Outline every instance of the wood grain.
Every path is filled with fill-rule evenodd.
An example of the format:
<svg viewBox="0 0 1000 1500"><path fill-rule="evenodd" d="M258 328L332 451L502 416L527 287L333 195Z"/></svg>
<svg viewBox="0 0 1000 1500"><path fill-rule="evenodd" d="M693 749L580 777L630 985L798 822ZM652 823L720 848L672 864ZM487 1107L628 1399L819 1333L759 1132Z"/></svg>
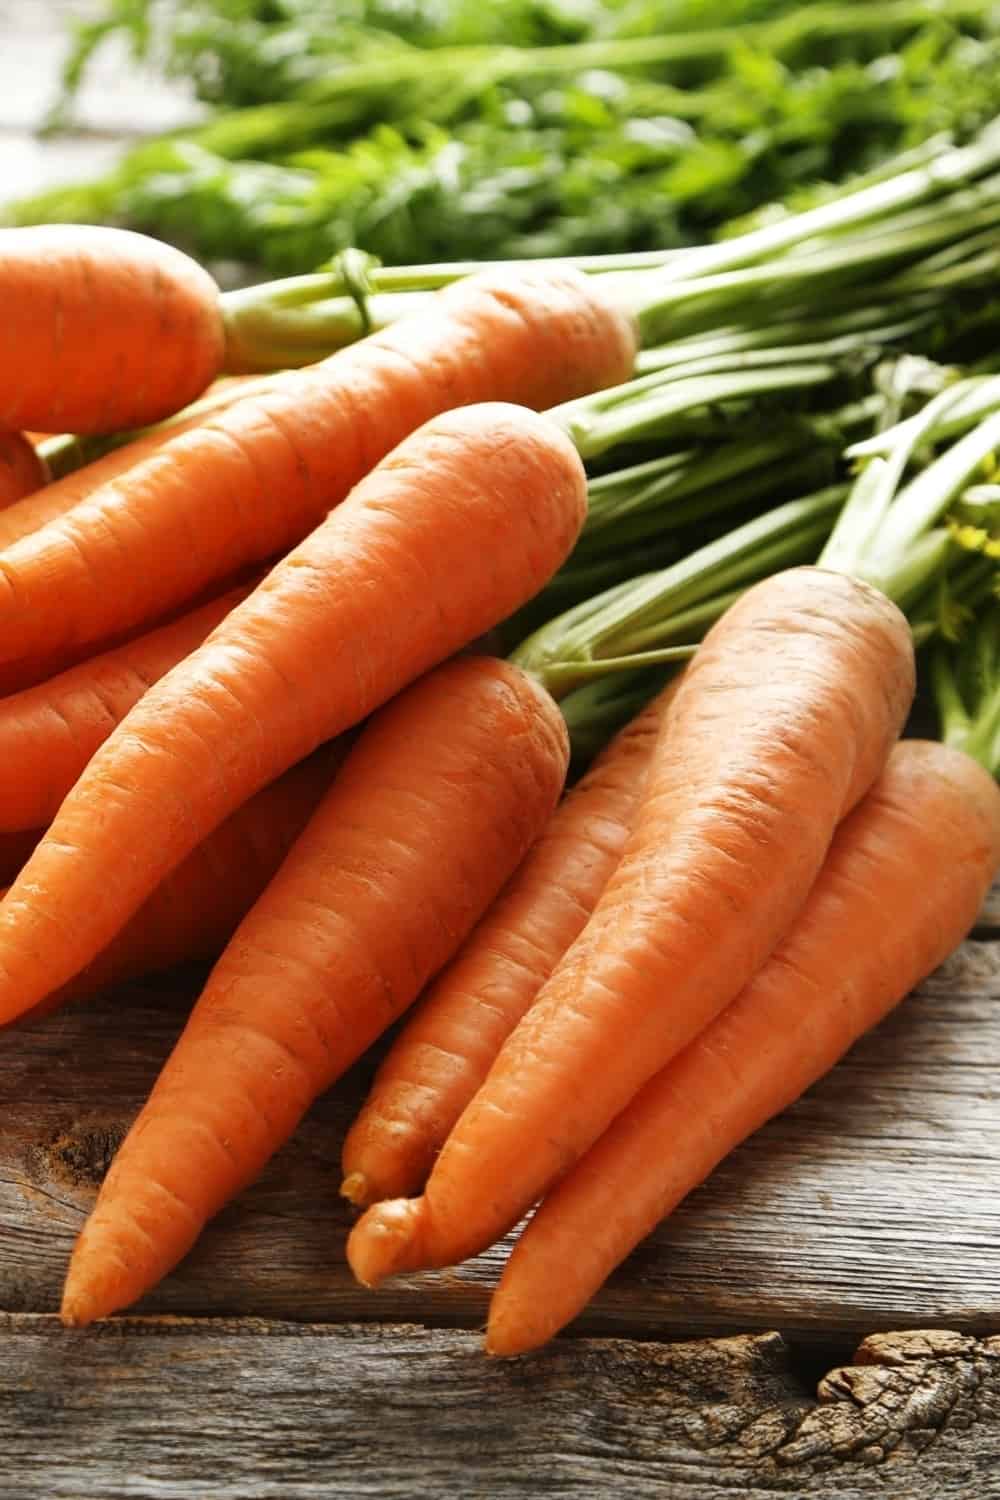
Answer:
<svg viewBox="0 0 1000 1500"><path fill-rule="evenodd" d="M560 1341L536 1355L504 1364L486 1360L472 1335L412 1328L122 1321L71 1334L47 1318L9 1317L0 1321L5 1359L0 1380L4 1492L15 1500L154 1495L160 1500L310 1500L314 1497L511 1497L628 1494L641 1500L718 1500L776 1494L852 1500L874 1495L903 1500L996 1495L1000 1440L1000 1339L979 1342L954 1333L914 1333L866 1341L851 1364L826 1373L817 1390L802 1376L786 1343L775 1333L669 1346L614 1340Z"/></svg>
<svg viewBox="0 0 1000 1500"><path fill-rule="evenodd" d="M661 1337L777 1328L794 1336L835 1340L891 1328L938 1325L980 1335L1000 1328L1000 1074L1000 941L969 941L905 1003L795 1106L740 1149L619 1269L574 1330ZM178 1031L199 977L194 973L69 1010L0 1035L0 1088L6 1124L0 1139L0 1308L45 1312L56 1308L67 1255L113 1152ZM138 1310L207 1315L241 1314L334 1322L367 1319L470 1327L481 1323L506 1245L454 1270L402 1279L373 1294L354 1286L342 1259L350 1213L337 1197L339 1147L371 1068L370 1062L318 1104L258 1182L212 1224L193 1253Z"/></svg>

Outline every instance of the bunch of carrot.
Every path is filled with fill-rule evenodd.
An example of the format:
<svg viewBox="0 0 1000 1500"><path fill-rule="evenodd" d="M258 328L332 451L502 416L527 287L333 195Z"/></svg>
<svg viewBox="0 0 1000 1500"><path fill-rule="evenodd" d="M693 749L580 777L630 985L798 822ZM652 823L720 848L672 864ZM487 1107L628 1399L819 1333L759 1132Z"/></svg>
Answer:
<svg viewBox="0 0 1000 1500"><path fill-rule="evenodd" d="M828 566L810 567L848 493L840 486L753 519L670 584L684 643L630 642L598 662L600 672L687 662L562 801L570 744L556 697L589 679L591 601L576 607L573 661L529 642L508 662L465 649L530 606L601 520L583 460L638 435L694 436L687 415L737 406L752 393L835 383L858 330L828 330L778 374L697 353L685 376L664 356L636 375L636 291L567 266L497 267L452 281L398 320L309 367L209 387L224 368L227 328L215 286L181 254L117 231L0 232L0 302L22 315L31 260L44 264L49 344L3 318L1 361L32 345L0 412L10 436L11 503L0 515L0 827L9 888L0 904L0 1020L8 1022L182 956L218 958L187 1026L110 1172L70 1264L62 1315L85 1324L139 1298L185 1254L210 1216L257 1174L312 1102L421 995L345 1145L343 1194L366 1209L349 1239L349 1261L363 1282L476 1254L540 1202L497 1293L488 1347L510 1353L544 1340L578 1310L626 1251L746 1133L803 1089L962 938L1000 861L1000 789L964 750L898 740L914 691L914 638L888 571L876 588L835 529ZM156 423L147 433L50 482L18 429L100 433ZM720 269L798 241L780 224L741 252L720 246L699 294L732 297ZM649 315L698 303L684 272L665 264L640 298ZM711 480L667 453L656 492L693 497ZM636 523L653 476L644 464L615 494ZM787 450L714 458L743 475ZM931 903L917 876L930 856L948 872ZM900 326L862 320L864 339L892 343ZM889 509L916 437L882 484ZM921 583L939 576L923 547ZM913 505L929 525L926 484ZM856 539L857 497L843 512Z"/></svg>

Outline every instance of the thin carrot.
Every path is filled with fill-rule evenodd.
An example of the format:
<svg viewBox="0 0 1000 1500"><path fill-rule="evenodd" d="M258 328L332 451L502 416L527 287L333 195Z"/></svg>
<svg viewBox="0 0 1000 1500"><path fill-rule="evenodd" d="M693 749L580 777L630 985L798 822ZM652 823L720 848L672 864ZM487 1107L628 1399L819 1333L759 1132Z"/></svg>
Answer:
<svg viewBox="0 0 1000 1500"><path fill-rule="evenodd" d="M647 766L666 706L676 687L677 678L640 715L625 727L570 792L506 887L413 1012L381 1064L367 1099L343 1146L343 1195L358 1205L418 1192L449 1132L485 1078L502 1044L528 1009L546 979L583 928L620 856L637 806Z"/></svg>
<svg viewBox="0 0 1000 1500"><path fill-rule="evenodd" d="M44 525L63 516L102 486L122 477L140 461L159 451L166 442L202 424L246 397L263 393L272 387L276 377L252 377L232 376L216 382L201 400L161 423L116 446L101 456L87 461L80 461L42 488L36 486L17 503L0 512L0 548L5 548ZM42 446L44 452L61 439L56 438Z"/></svg>
<svg viewBox="0 0 1000 1500"><path fill-rule="evenodd" d="M44 463L26 436L19 432L0 432L0 511L4 511L46 484L47 475Z"/></svg>
<svg viewBox="0 0 1000 1500"><path fill-rule="evenodd" d="M741 1141L794 1100L953 950L972 924L1000 860L1000 790L986 771L964 753L933 742L906 741L894 748L881 778L836 833L826 862L794 926L735 1001L646 1086L542 1203L515 1246L492 1300L486 1346L493 1354L516 1354L542 1344L579 1313L617 1264Z"/></svg>
<svg viewBox="0 0 1000 1500"><path fill-rule="evenodd" d="M566 727L552 699L518 668L495 658L469 656L453 660L409 687L371 721L272 883L242 924L210 977L184 1032L112 1167L71 1261L61 1312L66 1323L86 1324L141 1296L185 1254L210 1216L259 1173L308 1108L398 1015L453 952L538 834L557 801L569 760Z"/></svg>
<svg viewBox="0 0 1000 1500"><path fill-rule="evenodd" d="M106 432L152 423L188 404L208 386L222 368L225 341L218 289L209 274L181 251L155 239L120 229L80 225L46 225L0 231L0 427L81 432Z"/></svg>
<svg viewBox="0 0 1000 1500"><path fill-rule="evenodd" d="M366 476L346 502L280 563L204 644L151 688L95 754L0 908L0 1020L9 1020L70 979L112 939L165 875L245 799L322 742L353 726L415 678L488 630L536 592L567 556L584 520L586 476L576 450L551 422L520 407L489 404L446 413L423 427Z"/></svg>
<svg viewBox="0 0 1000 1500"><path fill-rule="evenodd" d="M0 831L13 832L47 825L99 746L156 680L200 646L215 627L250 593L250 583L234 589L167 624L71 668L37 686L0 699Z"/></svg>
<svg viewBox="0 0 1000 1500"><path fill-rule="evenodd" d="M711 630L684 673L659 735L639 813L621 859L585 928L502 1049L488 1076L445 1143L420 1199L387 1200L368 1209L349 1236L348 1257L359 1280L372 1286L396 1271L460 1260L498 1239L595 1140L650 1076L693 1038L739 991L786 931L822 865L834 828L874 781L903 723L914 689L913 646L905 618L879 591L841 574L799 567L773 576L744 594Z"/></svg>
<svg viewBox="0 0 1000 1500"><path fill-rule="evenodd" d="M277 555L306 535L387 452L428 419L446 409L497 398L540 409L627 377L635 354L634 327L593 279L563 270L482 273L437 293L426 311L380 332L307 370L290 372L258 399L243 399L208 423L182 434L63 516L7 547L0 560L0 660L41 655L69 644L98 640L167 611L250 562Z"/></svg>
<svg viewBox="0 0 1000 1500"><path fill-rule="evenodd" d="M122 931L81 973L22 1018L36 1019L70 1003L185 962L217 959L239 924L271 880L334 777L347 751L347 736L342 736L293 768L252 797L205 840L162 882Z"/></svg>

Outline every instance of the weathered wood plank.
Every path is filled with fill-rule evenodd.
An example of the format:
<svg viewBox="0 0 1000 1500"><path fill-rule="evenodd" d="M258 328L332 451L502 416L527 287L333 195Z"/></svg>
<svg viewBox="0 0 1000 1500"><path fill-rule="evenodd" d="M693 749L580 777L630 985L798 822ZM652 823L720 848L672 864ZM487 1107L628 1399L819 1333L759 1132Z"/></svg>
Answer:
<svg viewBox="0 0 1000 1500"><path fill-rule="evenodd" d="M486 1497L608 1495L695 1500L774 1494L855 1500L876 1494L900 1500L998 1495L1000 1452L1000 1340L978 1342L954 1333L908 1334L866 1341L853 1364L827 1373L816 1396L776 1333L689 1344L654 1345L615 1340L560 1341L537 1355L505 1364L486 1360L472 1335L422 1329L128 1321L70 1335L49 1319L27 1317L0 1323L4 1493L20 1500L154 1495L162 1500L308 1500L319 1496Z"/></svg>
<svg viewBox="0 0 1000 1500"><path fill-rule="evenodd" d="M834 1338L882 1329L939 1324L978 1334L1000 1328L1000 1108L1000 942L969 942L799 1103L737 1152L617 1272L577 1327L579 1331L671 1336L769 1328ZM0 1306L17 1311L54 1310L66 1258L115 1145L141 1101L183 1020L186 999L176 980L72 1009L0 1036L0 1088L6 1122L0 1138ZM337 1195L339 1144L368 1074L369 1063L317 1105L259 1182L215 1221L189 1258L149 1298L141 1310L208 1315L237 1313L327 1321L373 1319L471 1326L481 1322L506 1246L451 1271L401 1279L375 1295L356 1288L345 1269L342 1247L350 1216Z"/></svg>

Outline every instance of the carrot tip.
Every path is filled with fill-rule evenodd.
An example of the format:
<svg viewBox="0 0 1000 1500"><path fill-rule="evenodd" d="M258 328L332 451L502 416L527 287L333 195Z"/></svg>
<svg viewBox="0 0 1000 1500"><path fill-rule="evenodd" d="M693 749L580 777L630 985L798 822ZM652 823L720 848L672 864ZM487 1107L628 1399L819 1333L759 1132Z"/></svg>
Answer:
<svg viewBox="0 0 1000 1500"><path fill-rule="evenodd" d="M348 1174L341 1184L339 1191L341 1196L357 1206L362 1207L368 1206L372 1201L372 1196L369 1182L364 1173L355 1171Z"/></svg>
<svg viewBox="0 0 1000 1500"><path fill-rule="evenodd" d="M346 1252L349 1265L359 1283L370 1289L378 1287L385 1279L405 1271L423 1268L428 1263L423 1259L421 1239L423 1200L401 1199L383 1201L366 1210L348 1237Z"/></svg>

